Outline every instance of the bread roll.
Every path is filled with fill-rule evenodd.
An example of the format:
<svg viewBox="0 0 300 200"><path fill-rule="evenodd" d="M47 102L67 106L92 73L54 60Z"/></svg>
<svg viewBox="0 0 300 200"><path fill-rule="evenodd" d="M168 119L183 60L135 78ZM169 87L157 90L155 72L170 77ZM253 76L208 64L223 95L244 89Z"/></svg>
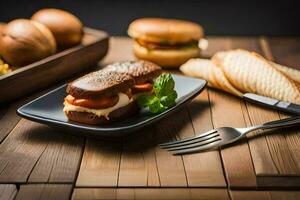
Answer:
<svg viewBox="0 0 300 200"><path fill-rule="evenodd" d="M18 19L12 21L6 25L2 32L0 39L0 54L3 59L9 64L15 67L18 67L27 65L51 55L56 52L56 43L54 38L50 30L44 25L34 21L25 19Z"/></svg>
<svg viewBox="0 0 300 200"><path fill-rule="evenodd" d="M43 24L49 28L53 34L59 48L66 48L71 47L80 43L82 38L83 32L83 27L81 22L77 17L66 11L65 11L58 9L42 9L34 14L31 18L31 19L39 22Z"/></svg>

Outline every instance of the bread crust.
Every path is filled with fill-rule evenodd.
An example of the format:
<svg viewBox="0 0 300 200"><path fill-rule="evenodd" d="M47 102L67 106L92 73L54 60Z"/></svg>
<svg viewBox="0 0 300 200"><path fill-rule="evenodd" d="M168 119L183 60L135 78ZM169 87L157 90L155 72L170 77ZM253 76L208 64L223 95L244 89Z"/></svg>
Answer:
<svg viewBox="0 0 300 200"><path fill-rule="evenodd" d="M82 112L78 112L74 111L66 112L65 113L67 117L70 121L74 121L80 123L94 125L98 125L105 124L109 123L113 121L118 121L122 119L124 119L137 113L138 113L138 107L136 103L134 102L132 102L126 106L120 108L112 112L108 115L108 119L107 119L103 116L99 117L96 115L92 113Z"/></svg>
<svg viewBox="0 0 300 200"><path fill-rule="evenodd" d="M84 76L79 78L68 84L67 89L67 93L71 95L76 98L94 98L101 97L107 95L107 96L117 94L121 92L125 92L134 85L134 79L130 76L124 73L119 73L111 71L100 70L88 74Z"/></svg>
<svg viewBox="0 0 300 200"><path fill-rule="evenodd" d="M165 50L167 49L161 50L159 49L149 50L142 46L138 43L134 42L133 50L136 57L140 59L148 60L166 68L177 68L191 58L194 58L199 57L200 53L200 49L196 47L194 47L183 49L179 49Z"/></svg>
<svg viewBox="0 0 300 200"><path fill-rule="evenodd" d="M144 61L140 60L141 61L127 61L114 63L110 65L103 69L105 70L112 71L120 73L125 73L133 78L136 84L144 83L150 81L159 76L162 72L161 68L157 65L153 63L148 61Z"/></svg>
<svg viewBox="0 0 300 200"><path fill-rule="evenodd" d="M153 18L142 18L133 21L129 26L128 31L128 35L132 37L132 38L136 38L150 42L154 42L158 43L162 42L166 42L170 44L185 43L195 40L198 40L203 37L204 33L203 32L203 28L199 25L195 23L188 21L171 19Z"/></svg>

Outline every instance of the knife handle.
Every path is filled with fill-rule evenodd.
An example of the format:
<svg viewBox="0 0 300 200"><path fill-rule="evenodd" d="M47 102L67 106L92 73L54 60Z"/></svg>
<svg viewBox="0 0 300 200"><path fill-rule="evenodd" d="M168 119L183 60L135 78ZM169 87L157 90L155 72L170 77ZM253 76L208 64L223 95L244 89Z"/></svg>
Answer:
<svg viewBox="0 0 300 200"><path fill-rule="evenodd" d="M293 114L300 115L300 106L298 105L293 104L291 103L283 102L279 102L279 103L275 105L279 110L285 111Z"/></svg>
<svg viewBox="0 0 300 200"><path fill-rule="evenodd" d="M296 124L300 124L300 116L296 116L296 117L285 118L280 120L273 121L265 123L261 126L262 129L277 128L295 125Z"/></svg>

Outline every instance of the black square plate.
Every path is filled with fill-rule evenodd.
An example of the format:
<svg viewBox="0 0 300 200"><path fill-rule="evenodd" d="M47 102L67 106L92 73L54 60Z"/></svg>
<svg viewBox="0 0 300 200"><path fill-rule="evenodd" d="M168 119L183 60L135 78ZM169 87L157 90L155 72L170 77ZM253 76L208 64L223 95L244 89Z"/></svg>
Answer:
<svg viewBox="0 0 300 200"><path fill-rule="evenodd" d="M68 120L63 111L63 102L66 95L65 89L67 85L63 85L56 89L24 105L17 110L17 112L20 116L28 119L34 121L63 129L69 132L82 132L95 135L106 136L120 136L124 134L141 128L149 125L173 113L200 93L204 88L206 84L205 80L176 75L172 75L175 81L175 89L178 93L178 97L176 101L176 105L160 114L154 115L148 112L142 111L140 113L125 120L111 123L107 125L87 125L69 121Z"/></svg>

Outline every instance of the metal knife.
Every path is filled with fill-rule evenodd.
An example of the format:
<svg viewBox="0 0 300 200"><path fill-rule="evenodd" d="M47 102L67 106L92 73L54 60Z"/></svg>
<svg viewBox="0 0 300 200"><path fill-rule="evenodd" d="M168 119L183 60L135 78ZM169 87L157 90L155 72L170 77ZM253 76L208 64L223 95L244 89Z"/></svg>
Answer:
<svg viewBox="0 0 300 200"><path fill-rule="evenodd" d="M259 105L264 106L282 111L293 114L300 115L300 105L282 101L275 99L263 96L251 93L245 93L243 96L244 99L248 101Z"/></svg>

